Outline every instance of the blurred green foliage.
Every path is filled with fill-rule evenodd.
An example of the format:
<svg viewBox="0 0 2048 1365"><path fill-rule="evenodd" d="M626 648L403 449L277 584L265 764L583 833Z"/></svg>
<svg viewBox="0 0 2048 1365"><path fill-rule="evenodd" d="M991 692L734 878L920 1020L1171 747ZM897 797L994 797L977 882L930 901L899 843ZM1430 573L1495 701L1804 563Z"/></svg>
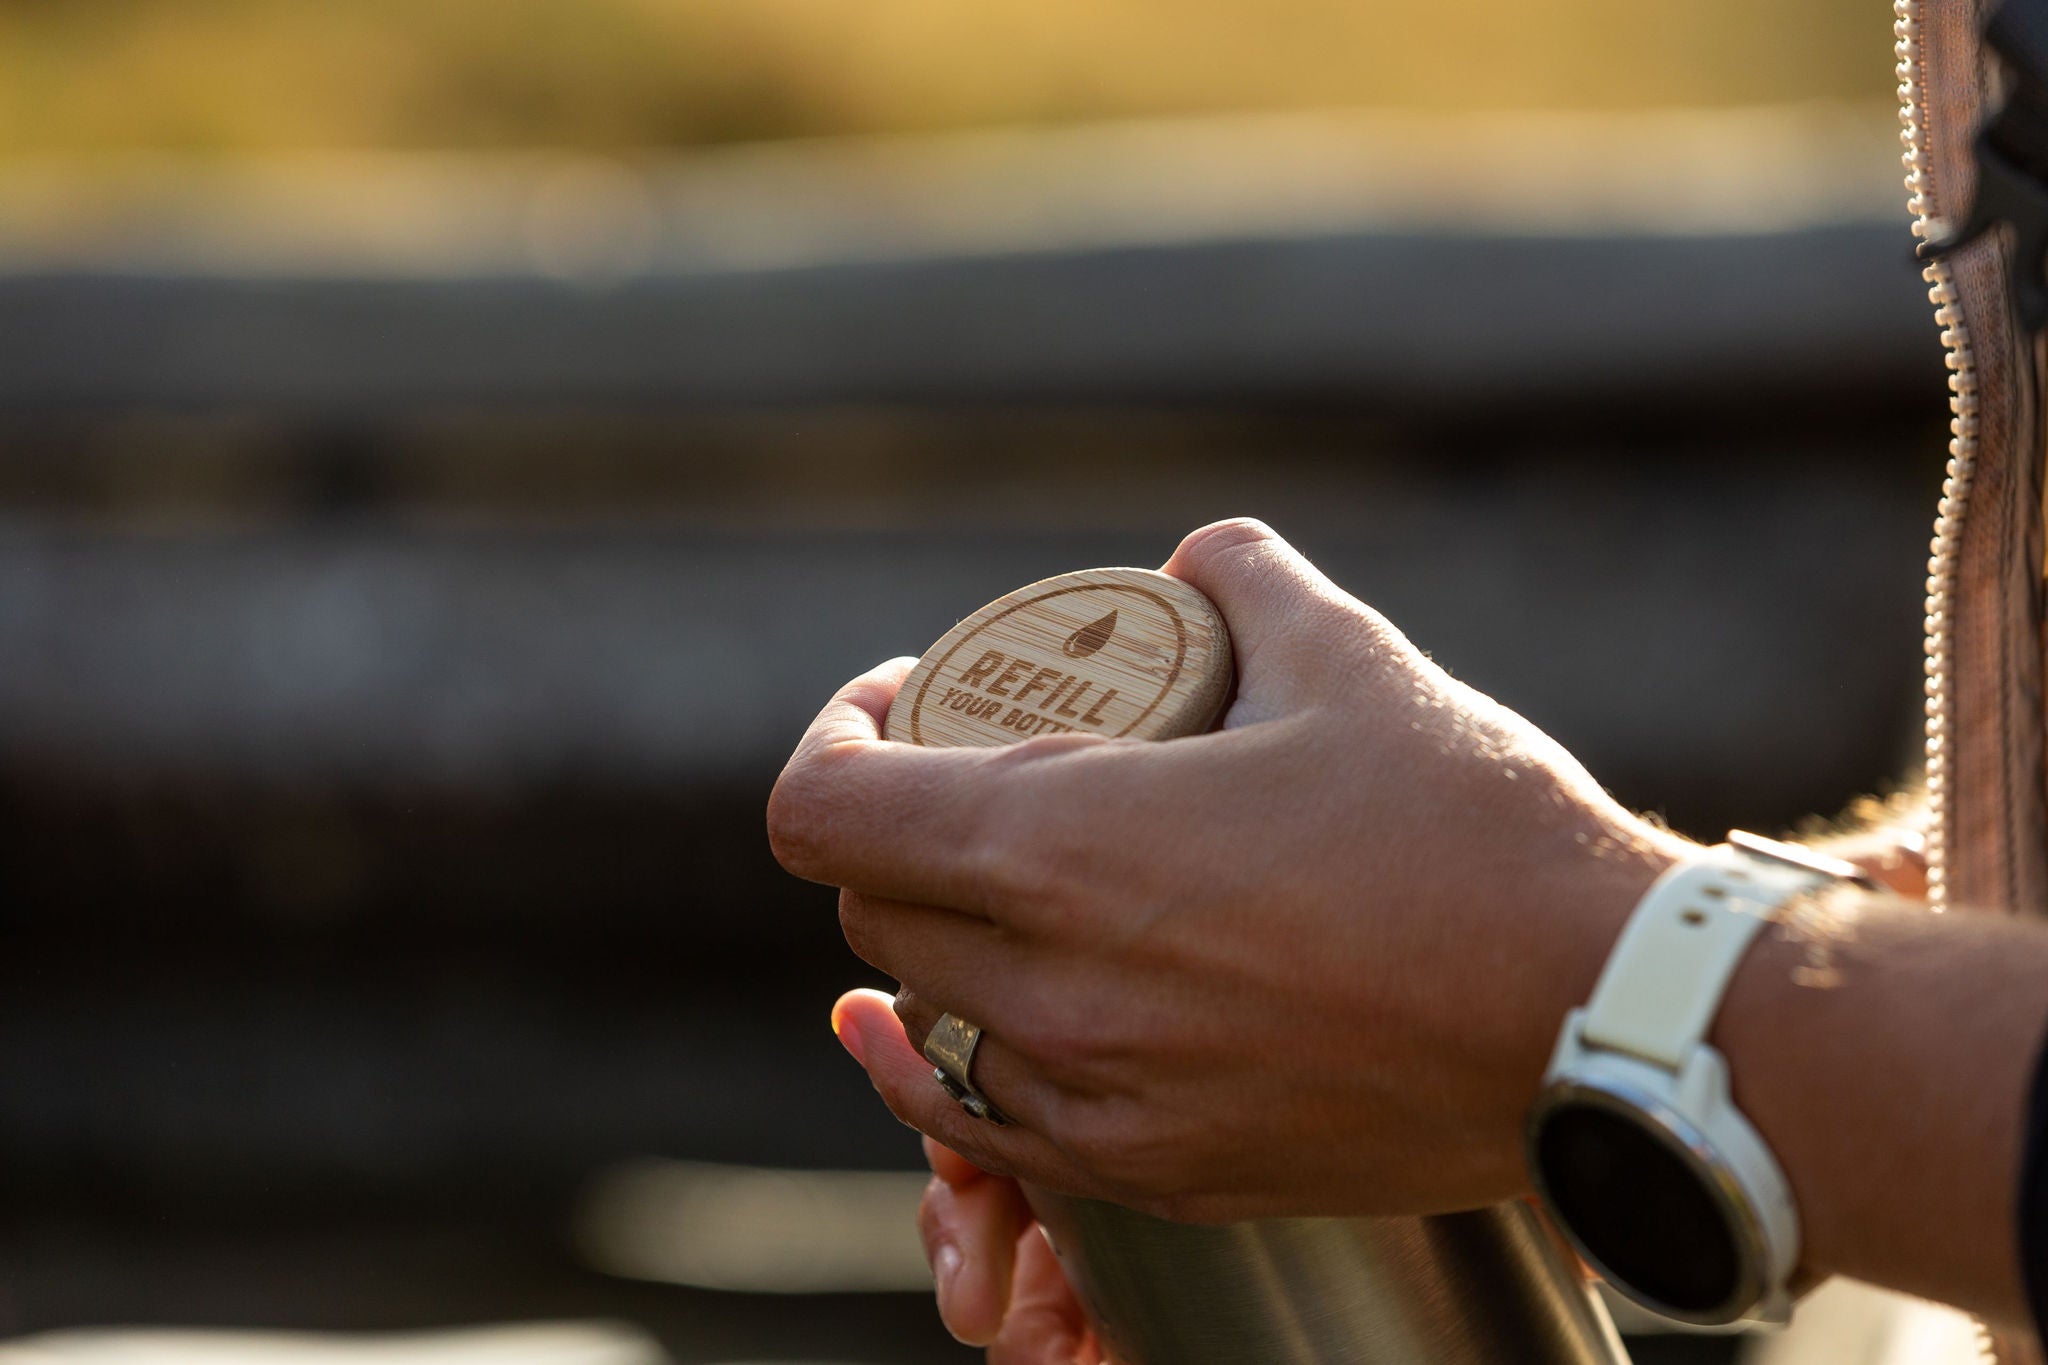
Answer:
<svg viewBox="0 0 2048 1365"><path fill-rule="evenodd" d="M248 150L312 148L677 146L743 139L1313 106L1616 108L1751 103L1818 97L1883 98L1891 91L1890 7L1879 0L1468 0L835 0L0 0L0 153L109 149Z"/></svg>

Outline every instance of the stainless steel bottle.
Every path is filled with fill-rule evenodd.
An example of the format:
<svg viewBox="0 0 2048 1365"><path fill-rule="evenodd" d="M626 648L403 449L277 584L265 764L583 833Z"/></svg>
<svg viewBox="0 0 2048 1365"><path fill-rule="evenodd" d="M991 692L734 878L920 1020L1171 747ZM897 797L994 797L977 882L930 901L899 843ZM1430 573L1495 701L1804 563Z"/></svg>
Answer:
<svg viewBox="0 0 2048 1365"><path fill-rule="evenodd" d="M1032 1202L1115 1365L1626 1365L1627 1355L1606 1314L1571 1260L1531 1209L1519 1204L1424 1218L1276 1220L1215 1226L1175 1224L1107 1204L1031 1190Z"/></svg>

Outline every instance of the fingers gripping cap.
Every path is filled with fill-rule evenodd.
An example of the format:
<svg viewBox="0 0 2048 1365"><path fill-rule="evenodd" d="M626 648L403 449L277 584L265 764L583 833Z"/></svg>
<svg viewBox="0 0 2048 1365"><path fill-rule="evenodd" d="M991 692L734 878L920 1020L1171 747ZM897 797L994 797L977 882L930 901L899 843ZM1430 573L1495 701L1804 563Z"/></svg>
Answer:
<svg viewBox="0 0 2048 1365"><path fill-rule="evenodd" d="M1229 694L1233 673L1231 647L1222 618L1205 595L1178 579L1146 569L1106 568L1067 573L1018 589L965 618L926 652L904 683L887 715L886 738L928 746L997 746L1045 734L1074 732L1158 740L1200 733L1212 728Z"/></svg>

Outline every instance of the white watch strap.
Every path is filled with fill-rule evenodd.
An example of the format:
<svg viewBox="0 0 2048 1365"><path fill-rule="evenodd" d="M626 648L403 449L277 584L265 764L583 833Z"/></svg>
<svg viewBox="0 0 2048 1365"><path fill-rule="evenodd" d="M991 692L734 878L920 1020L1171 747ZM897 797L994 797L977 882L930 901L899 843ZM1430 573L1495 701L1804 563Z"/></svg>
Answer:
<svg viewBox="0 0 2048 1365"><path fill-rule="evenodd" d="M1584 1014L1581 1035L1588 1046L1622 1051L1676 1071L1689 1049L1706 1034L1734 971L1752 940L1782 904L1831 880L1825 872L1720 845L1671 866L1639 902L1609 958Z"/></svg>

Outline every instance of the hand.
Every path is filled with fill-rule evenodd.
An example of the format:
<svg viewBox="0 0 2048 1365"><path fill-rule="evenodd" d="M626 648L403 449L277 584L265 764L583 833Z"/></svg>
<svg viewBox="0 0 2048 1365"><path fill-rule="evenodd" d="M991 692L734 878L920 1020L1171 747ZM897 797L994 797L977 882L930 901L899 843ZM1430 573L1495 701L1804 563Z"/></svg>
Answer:
<svg viewBox="0 0 2048 1365"><path fill-rule="evenodd" d="M1445 675L1379 615L1339 590L1263 525L1229 521L1190 535L1165 567L1215 600L1233 631L1240 686L1221 733L1152 744L1064 734L997 749L926 750L879 740L880 722L909 665L901 659L853 682L828 705L799 746L770 801L770 833L779 859L797 874L840 887L842 927L857 953L905 984L895 1006L909 1032L885 1025L876 1002L845 1001L840 1030L895 1113L982 1169L1180 1219L1203 1221L1290 1214L1409 1213L1478 1206L1525 1192L1520 1130L1565 1010L1585 999L1626 913L1682 844L1615 804L1567 753L1520 717ZM942 1010L984 1026L973 1079L1015 1122L1003 1128L973 1120L939 1090L916 1046Z"/></svg>
<svg viewBox="0 0 2048 1365"><path fill-rule="evenodd" d="M984 1172L928 1138L924 1148L934 1173L919 1210L920 1230L933 1271L941 1316L950 1331L966 1344L987 1346L990 1365L1101 1365L1103 1356L1076 1298L1015 1181Z"/></svg>

